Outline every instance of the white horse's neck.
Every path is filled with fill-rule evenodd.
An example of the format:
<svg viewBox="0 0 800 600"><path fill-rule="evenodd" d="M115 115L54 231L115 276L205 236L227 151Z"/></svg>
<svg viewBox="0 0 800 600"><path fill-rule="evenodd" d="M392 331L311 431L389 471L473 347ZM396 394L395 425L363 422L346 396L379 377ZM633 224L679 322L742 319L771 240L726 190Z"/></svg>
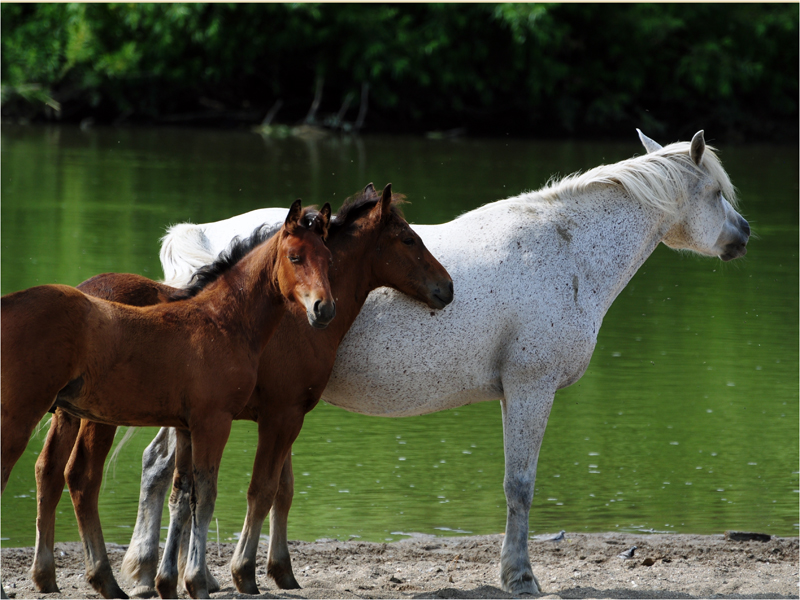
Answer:
<svg viewBox="0 0 800 600"><path fill-rule="evenodd" d="M673 222L674 217L658 209L629 198L619 187L611 185L597 185L566 198L557 200L545 199L535 192L519 198L527 206L530 217L529 226L520 230L521 235L541 236L548 228L556 234L557 248L550 251L567 254L575 272L568 274L572 281L576 302L582 309L601 321L615 299L658 245Z"/></svg>
<svg viewBox="0 0 800 600"><path fill-rule="evenodd" d="M595 228L586 230L588 237L584 275L587 281L596 285L598 290L598 307L603 317L613 302L662 240L672 221L672 217L654 208L645 206L609 189L603 194L606 198L589 198L590 204L595 199Z"/></svg>

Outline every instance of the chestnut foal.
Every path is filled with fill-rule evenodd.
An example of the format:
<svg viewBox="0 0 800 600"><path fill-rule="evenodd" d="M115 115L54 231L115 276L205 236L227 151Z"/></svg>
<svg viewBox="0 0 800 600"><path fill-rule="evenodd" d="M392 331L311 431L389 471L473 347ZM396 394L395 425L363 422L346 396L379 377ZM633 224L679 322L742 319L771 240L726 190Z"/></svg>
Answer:
<svg viewBox="0 0 800 600"><path fill-rule="evenodd" d="M284 225L269 240L232 254L203 272L195 285L181 293L181 301L145 307L130 306L92 297L70 286L46 284L2 297L2 489L36 425L53 406L76 417L113 425L177 427L179 444L177 460L181 471L180 495L191 501L191 541L184 583L192 597L208 597L205 562L206 536L214 505L219 464L233 419L245 406L255 387L261 354L288 307L303 310L312 326L325 328L336 312L328 277L331 255L324 243L330 216L329 204L312 217L305 215L298 200L292 205ZM87 562L97 562L92 536L83 536ZM171 565L173 578L177 592L177 566ZM83 499L79 493L74 498L79 508Z"/></svg>
<svg viewBox="0 0 800 600"><path fill-rule="evenodd" d="M402 196L392 194L388 185L379 197L371 183L357 196L347 201L330 224L327 242L332 254L331 285L337 304L337 320L323 332L312 332L294 317L284 318L261 358L257 387L245 410L235 418L256 420L259 424L259 443L248 498L248 511L244 530L231 567L235 584L240 591L258 594L255 573L256 547L262 525L277 492L281 468L300 429L305 413L316 405L332 369L337 347L372 289L383 286L392 287L438 310L453 300L452 281L443 267L433 258L396 208ZM32 572L38 591L57 591L53 553L54 514L64 485L65 457L73 452L65 471L72 496L90 495L95 499L89 510L75 506L80 528L99 527L97 503L102 465L114 436L115 427L80 420L56 410L45 445L37 463L37 487L38 491L37 548ZM142 279L139 285L114 281L114 275L101 275L82 284L88 292L124 302L147 304L163 302L182 291ZM157 532L154 540L137 548L134 572L127 574L138 583L132 594L143 597L154 593L159 540ZM269 555L268 572L282 588L299 587L291 571L275 568L280 564L290 564L287 557ZM170 497L171 530L184 528L186 509L179 504L181 498ZM105 590L119 589L112 577L101 536L98 541L105 562L102 572L109 580ZM159 508L153 512L159 520L165 496L140 500ZM175 453L145 459L174 463ZM174 435L172 430L164 430L159 435Z"/></svg>

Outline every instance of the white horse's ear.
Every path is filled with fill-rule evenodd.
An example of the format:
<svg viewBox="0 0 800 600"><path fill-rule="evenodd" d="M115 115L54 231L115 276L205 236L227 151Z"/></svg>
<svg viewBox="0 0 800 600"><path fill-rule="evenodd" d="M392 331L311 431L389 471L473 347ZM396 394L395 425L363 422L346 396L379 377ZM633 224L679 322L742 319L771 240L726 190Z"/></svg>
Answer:
<svg viewBox="0 0 800 600"><path fill-rule="evenodd" d="M647 153L651 153L661 149L662 146L647 136L640 130L637 128L636 130L638 133L640 140L645 148Z"/></svg>
<svg viewBox="0 0 800 600"><path fill-rule="evenodd" d="M699 166L701 162L705 150L704 131L701 130L696 133L692 139L690 149L690 155L694 163Z"/></svg>

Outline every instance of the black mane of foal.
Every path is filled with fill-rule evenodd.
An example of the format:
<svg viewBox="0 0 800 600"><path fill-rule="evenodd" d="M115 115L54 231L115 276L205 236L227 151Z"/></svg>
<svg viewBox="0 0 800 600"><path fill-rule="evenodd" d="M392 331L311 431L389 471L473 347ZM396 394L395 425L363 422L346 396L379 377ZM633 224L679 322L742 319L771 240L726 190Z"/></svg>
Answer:
<svg viewBox="0 0 800 600"><path fill-rule="evenodd" d="M225 273L231 270L235 265L256 248L273 237L281 228L283 224L271 225L265 223L259 226L246 238L235 237L226 249L221 252L213 262L198 269L193 275L188 286L177 299L182 299L194 297L209 285L218 279Z"/></svg>
<svg viewBox="0 0 800 600"><path fill-rule="evenodd" d="M190 298L195 296L229 270L253 250L274 236L280 229L282 224L265 224L258 226L246 239L236 236L212 263L199 268L193 275L189 285L174 300ZM336 214L331 218L328 235L333 236L345 230L357 219L376 205L382 199L377 192L364 190L359 193L346 199ZM310 208L305 211L301 220L302 227L310 228L319 211ZM405 197L401 194L392 194L392 211L402 218L402 213L399 208Z"/></svg>

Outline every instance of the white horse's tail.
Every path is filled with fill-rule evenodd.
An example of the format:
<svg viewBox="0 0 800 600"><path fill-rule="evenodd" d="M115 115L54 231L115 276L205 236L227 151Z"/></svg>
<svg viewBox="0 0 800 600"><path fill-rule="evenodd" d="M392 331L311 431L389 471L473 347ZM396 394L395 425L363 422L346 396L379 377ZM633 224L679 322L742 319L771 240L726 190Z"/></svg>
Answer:
<svg viewBox="0 0 800 600"><path fill-rule="evenodd" d="M216 257L202 226L189 223L181 223L170 227L163 238L160 253L160 258L164 272L164 282L173 287L186 287L194 273L201 267L211 263Z"/></svg>
<svg viewBox="0 0 800 600"><path fill-rule="evenodd" d="M122 449L138 430L138 427L128 427L126 430L124 435L111 454L105 465L103 475L103 488L104 490L107 479L107 474L109 469L112 468L112 476L116 478L116 465L119 454ZM115 433L115 437L120 431L122 429L118 427Z"/></svg>

